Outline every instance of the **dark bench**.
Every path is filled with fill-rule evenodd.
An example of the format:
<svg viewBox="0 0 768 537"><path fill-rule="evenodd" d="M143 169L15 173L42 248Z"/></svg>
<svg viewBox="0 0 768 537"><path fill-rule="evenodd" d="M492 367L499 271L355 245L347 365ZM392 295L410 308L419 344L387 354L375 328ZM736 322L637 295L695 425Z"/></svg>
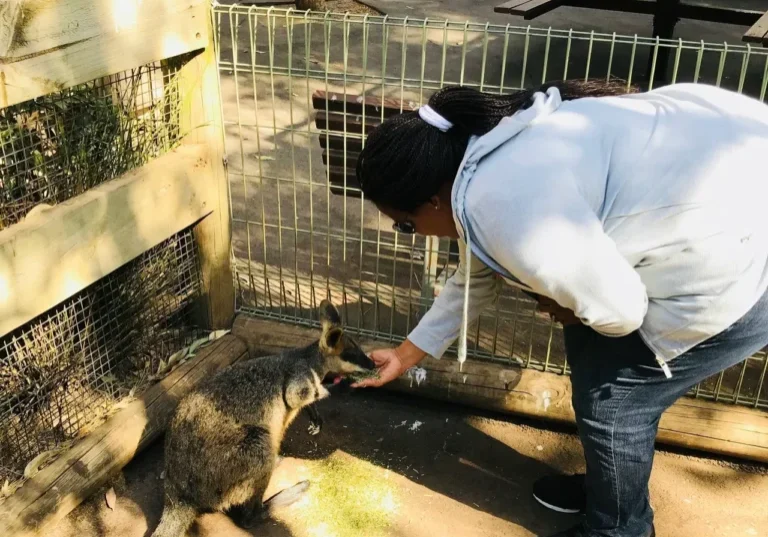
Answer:
<svg viewBox="0 0 768 537"><path fill-rule="evenodd" d="M417 103L378 97L363 97L358 95L335 93L318 90L312 94L312 105L315 112L315 125L320 132L319 139L330 190L335 195L360 198L361 194L355 171L356 163L363 146L363 132L366 136L385 119L418 108ZM449 271L436 275L436 267L424 267L430 272L435 290L439 290ZM456 241L450 241L448 252L449 262L455 265L458 261L458 245ZM424 286L423 291L429 295L428 287Z"/></svg>
<svg viewBox="0 0 768 537"><path fill-rule="evenodd" d="M316 90L312 96L312 104L315 111L315 124L320 133L319 140L322 151L322 159L325 166L331 192L336 195L360 198L361 193L355 170L357 160L363 146L363 131L366 135L384 119L401 113L418 109L417 103L377 97L366 97ZM448 247L448 263L440 274L437 274L437 266L425 266L425 273L430 272L431 285L423 285L422 291L425 296L431 295L436 296L454 267L458 265L459 259L458 241L450 240ZM530 297L536 299L534 295L523 292Z"/></svg>
<svg viewBox="0 0 768 537"><path fill-rule="evenodd" d="M768 47L768 12L767 12L761 16L759 20L752 25L742 38L743 41L750 43L757 43Z"/></svg>
<svg viewBox="0 0 768 537"><path fill-rule="evenodd" d="M742 38L746 42L768 43L768 14L761 11L731 7L726 5L713 5L707 1L693 0L510 0L494 8L495 12L521 16L528 21L560 7L566 6L653 15L653 36L662 39L673 39L676 23L681 19L688 19L709 22L724 23L752 27ZM669 61L670 49L662 46L657 52L650 51L647 76L650 77L654 54L657 62L655 79L663 82ZM720 0L723 4L727 4L727 0Z"/></svg>
<svg viewBox="0 0 768 537"><path fill-rule="evenodd" d="M382 99L378 97L362 97L358 95L336 93L317 90L312 97L316 126L320 132L320 143L322 150L322 160L327 169L327 174L332 194L343 195L360 198L360 191L355 172L356 162L362 148L363 131L367 135L385 119L417 108L416 103L407 103L392 99Z"/></svg>

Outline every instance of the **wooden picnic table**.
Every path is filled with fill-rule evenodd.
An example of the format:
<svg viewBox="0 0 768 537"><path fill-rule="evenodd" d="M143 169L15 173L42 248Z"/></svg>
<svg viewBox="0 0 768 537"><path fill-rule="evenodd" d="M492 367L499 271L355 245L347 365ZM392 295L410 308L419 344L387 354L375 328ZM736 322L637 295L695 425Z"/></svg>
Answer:
<svg viewBox="0 0 768 537"><path fill-rule="evenodd" d="M758 43L768 47L768 12L766 12L752 25L742 38L743 41L751 43Z"/></svg>
<svg viewBox="0 0 768 537"><path fill-rule="evenodd" d="M743 36L744 41L768 45L768 12L717 5L695 0L512 0L495 7L494 12L523 16L528 21L563 6L567 6L653 15L653 37L672 40L677 22L681 19L689 19L702 21L742 25L751 27ZM663 78L667 70L670 50L663 46L658 52L656 72ZM649 73L652 59L649 57Z"/></svg>

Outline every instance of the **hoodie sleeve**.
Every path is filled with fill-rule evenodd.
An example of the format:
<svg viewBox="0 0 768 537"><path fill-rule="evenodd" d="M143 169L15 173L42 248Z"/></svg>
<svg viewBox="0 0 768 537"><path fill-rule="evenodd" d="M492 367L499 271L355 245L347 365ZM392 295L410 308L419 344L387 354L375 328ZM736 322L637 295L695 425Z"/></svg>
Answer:
<svg viewBox="0 0 768 537"><path fill-rule="evenodd" d="M464 284L468 275L464 263L466 248L464 241L459 241L460 261L459 267L435 300L433 305L407 338L421 350L436 358L441 358L446 351L459 335L462 321L462 312L464 297ZM473 255L469 272L470 282L469 315L470 322L478 318L482 310L496 299L500 282L493 271Z"/></svg>
<svg viewBox="0 0 768 537"><path fill-rule="evenodd" d="M467 214L477 235L477 240L494 260L539 294L552 298L561 306L570 309L586 325L607 336L618 337L634 332L642 325L648 306L647 293L639 275L620 253L615 244L605 233L601 222L578 190L573 168L542 166L527 171L524 166L514 171L519 179L507 188L470 192L467 199Z"/></svg>

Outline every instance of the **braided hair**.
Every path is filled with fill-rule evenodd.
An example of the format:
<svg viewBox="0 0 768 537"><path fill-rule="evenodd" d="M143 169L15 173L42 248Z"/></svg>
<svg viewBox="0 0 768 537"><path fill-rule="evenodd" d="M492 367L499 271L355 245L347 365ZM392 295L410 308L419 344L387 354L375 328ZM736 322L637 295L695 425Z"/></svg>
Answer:
<svg viewBox="0 0 768 537"><path fill-rule="evenodd" d="M409 112L387 119L369 135L357 162L356 175L365 197L377 204L406 212L411 212L437 194L442 185L454 179L472 135L484 135L498 125L502 118L510 116L530 103L535 92L557 87L563 100L572 100L580 98L628 94L627 83L614 78L610 83L603 80L583 81L557 81L533 90L524 90L504 95L486 93L462 86L445 87L431 96L428 105L451 123L452 127L445 132L425 122L417 112Z"/></svg>

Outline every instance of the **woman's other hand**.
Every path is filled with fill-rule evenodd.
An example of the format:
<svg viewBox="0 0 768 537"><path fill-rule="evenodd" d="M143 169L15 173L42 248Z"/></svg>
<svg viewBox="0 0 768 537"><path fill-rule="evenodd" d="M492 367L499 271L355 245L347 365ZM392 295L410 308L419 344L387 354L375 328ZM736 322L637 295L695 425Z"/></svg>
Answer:
<svg viewBox="0 0 768 537"><path fill-rule="evenodd" d="M582 323L571 310L562 307L554 301L546 297L538 296L537 299L539 310L540 311L548 314L558 322L564 326L567 326Z"/></svg>
<svg viewBox="0 0 768 537"><path fill-rule="evenodd" d="M378 378L369 378L356 383L351 386L355 388L379 387L398 378L406 371L420 362L427 355L407 339L401 345L396 348L388 348L375 350L370 353L370 357L375 364L378 370Z"/></svg>

